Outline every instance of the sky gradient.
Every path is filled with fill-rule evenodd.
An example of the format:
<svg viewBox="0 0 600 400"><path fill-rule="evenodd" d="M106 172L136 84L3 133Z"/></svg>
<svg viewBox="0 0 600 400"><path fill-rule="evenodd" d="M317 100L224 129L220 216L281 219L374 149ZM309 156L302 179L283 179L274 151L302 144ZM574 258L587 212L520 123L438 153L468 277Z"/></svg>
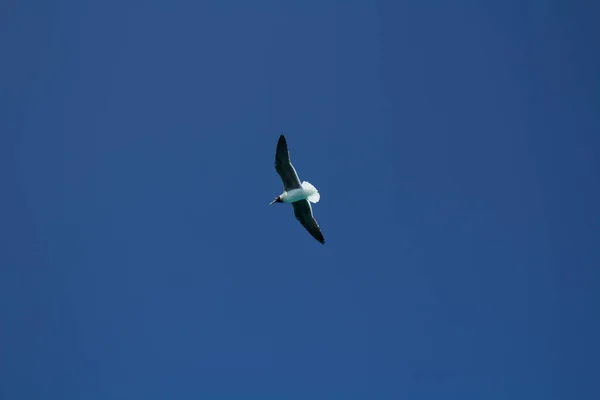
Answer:
<svg viewBox="0 0 600 400"><path fill-rule="evenodd" d="M600 321L597 316L600 255L599 173L600 101L598 2L534 1L144 1L4 1L0 7L0 183L0 399L7 399L503 399L598 399ZM326 239L323 247L296 222L290 205L267 205L283 188L272 163L279 134L285 134L299 178L315 184L322 197L312 209Z"/></svg>

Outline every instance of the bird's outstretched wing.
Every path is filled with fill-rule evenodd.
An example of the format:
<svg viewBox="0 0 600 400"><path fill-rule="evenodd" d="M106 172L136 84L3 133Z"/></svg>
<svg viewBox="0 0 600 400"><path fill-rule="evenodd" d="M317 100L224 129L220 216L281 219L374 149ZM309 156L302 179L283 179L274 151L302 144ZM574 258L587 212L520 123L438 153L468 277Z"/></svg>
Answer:
<svg viewBox="0 0 600 400"><path fill-rule="evenodd" d="M284 190L288 191L294 189L301 188L301 184L298 176L292 164L291 163L286 140L283 134L281 135L277 144L275 162L275 168L281 179L284 186Z"/></svg>
<svg viewBox="0 0 600 400"><path fill-rule="evenodd" d="M312 213L312 209L310 203L306 199L295 202L292 203L294 210L295 215L298 220L316 240L323 244L325 243L324 237L320 229L318 224L314 218Z"/></svg>

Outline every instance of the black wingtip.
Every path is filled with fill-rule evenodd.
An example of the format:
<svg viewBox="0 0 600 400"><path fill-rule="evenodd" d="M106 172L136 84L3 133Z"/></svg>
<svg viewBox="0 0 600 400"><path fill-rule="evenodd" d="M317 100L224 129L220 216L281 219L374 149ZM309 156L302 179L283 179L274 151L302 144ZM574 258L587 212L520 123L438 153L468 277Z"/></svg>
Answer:
<svg viewBox="0 0 600 400"><path fill-rule="evenodd" d="M282 134L281 134L278 140L277 147L278 149L283 147L287 148L287 142L285 136Z"/></svg>

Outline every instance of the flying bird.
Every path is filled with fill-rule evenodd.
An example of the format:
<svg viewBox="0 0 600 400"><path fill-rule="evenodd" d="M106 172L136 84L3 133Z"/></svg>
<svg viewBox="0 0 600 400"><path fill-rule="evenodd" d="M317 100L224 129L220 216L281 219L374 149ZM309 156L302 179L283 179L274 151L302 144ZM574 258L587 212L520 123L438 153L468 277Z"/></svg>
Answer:
<svg viewBox="0 0 600 400"><path fill-rule="evenodd" d="M310 203L317 203L320 199L320 195L317 189L313 185L306 181L301 183L297 174L290 160L287 143L284 135L281 135L277 144L275 162L275 168L283 183L284 188L284 192L273 200L270 204L279 203L291 203L294 210L295 217L314 238L322 244L325 243L324 237L316 220L314 219Z"/></svg>

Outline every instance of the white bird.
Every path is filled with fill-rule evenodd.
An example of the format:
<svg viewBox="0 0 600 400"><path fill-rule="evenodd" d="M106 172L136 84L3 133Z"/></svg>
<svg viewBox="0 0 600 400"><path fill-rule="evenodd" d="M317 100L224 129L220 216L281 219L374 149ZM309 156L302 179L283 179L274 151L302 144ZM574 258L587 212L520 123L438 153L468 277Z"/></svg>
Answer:
<svg viewBox="0 0 600 400"><path fill-rule="evenodd" d="M294 213L297 219L316 240L323 244L325 243L324 237L317 222L313 217L311 203L317 203L320 199L320 195L317 189L313 185L306 181L301 183L297 174L291 162L285 136L281 135L277 144L275 162L275 168L283 183L284 187L284 192L273 200L270 204L279 203L291 203L294 209Z"/></svg>

